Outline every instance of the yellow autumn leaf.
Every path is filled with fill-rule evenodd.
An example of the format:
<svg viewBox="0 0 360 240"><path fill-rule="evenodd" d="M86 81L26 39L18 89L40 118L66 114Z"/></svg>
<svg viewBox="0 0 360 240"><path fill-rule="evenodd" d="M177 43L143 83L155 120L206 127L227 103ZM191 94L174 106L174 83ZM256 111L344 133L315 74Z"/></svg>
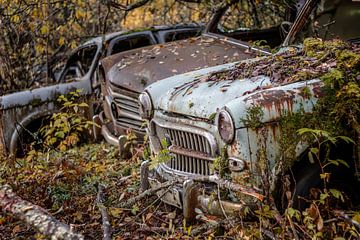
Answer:
<svg viewBox="0 0 360 240"><path fill-rule="evenodd" d="M82 10L78 9L78 11L77 9L75 15L77 19L80 19L84 17L85 15L85 14Z"/></svg>
<svg viewBox="0 0 360 240"><path fill-rule="evenodd" d="M64 37L60 37L59 41L59 45L62 46L65 44L65 38Z"/></svg>
<svg viewBox="0 0 360 240"><path fill-rule="evenodd" d="M47 25L43 25L40 30L42 35L43 33L44 35L48 33L49 33L49 27Z"/></svg>
<svg viewBox="0 0 360 240"><path fill-rule="evenodd" d="M19 22L20 18L20 16L19 15L16 15L12 16L11 20L15 23Z"/></svg>
<svg viewBox="0 0 360 240"><path fill-rule="evenodd" d="M122 208L118 208L112 207L108 209L110 210L109 211L111 215L115 218L120 218L122 213L123 213L123 209Z"/></svg>
<svg viewBox="0 0 360 240"><path fill-rule="evenodd" d="M73 49L77 47L77 45L76 41L72 41L70 46L72 50Z"/></svg>
<svg viewBox="0 0 360 240"><path fill-rule="evenodd" d="M37 44L35 47L36 53L39 55L45 52L43 51L45 50L43 46L41 44Z"/></svg>

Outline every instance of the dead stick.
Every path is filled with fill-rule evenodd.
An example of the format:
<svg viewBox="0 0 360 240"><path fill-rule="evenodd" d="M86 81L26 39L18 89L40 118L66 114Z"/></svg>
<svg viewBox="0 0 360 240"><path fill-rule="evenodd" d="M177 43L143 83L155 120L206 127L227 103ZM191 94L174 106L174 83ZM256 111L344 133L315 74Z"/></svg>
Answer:
<svg viewBox="0 0 360 240"><path fill-rule="evenodd" d="M22 199L14 193L9 185L0 185L0 207L3 212L7 212L24 221L38 230L40 233L49 237L53 240L58 239L71 240L75 240L84 239L84 237L80 234L75 233L69 226L59 221L52 216L44 209L37 205L31 203Z"/></svg>
<svg viewBox="0 0 360 240"><path fill-rule="evenodd" d="M96 200L96 202L102 217L103 238L103 240L111 240L111 230L110 219L105 206L103 204L105 200L104 199L103 192L104 186L100 184L99 184L98 188L98 192Z"/></svg>
<svg viewBox="0 0 360 240"><path fill-rule="evenodd" d="M234 183L231 182L227 180L220 179L216 177L212 176L200 176L198 177L192 178L192 180L202 182L212 182L218 184L219 187L223 189L227 189L245 194L253 197L261 201L265 200L264 199L264 195L258 193L253 189Z"/></svg>
<svg viewBox="0 0 360 240"><path fill-rule="evenodd" d="M229 224L233 225L234 223L237 219L235 218L226 218L228 219L223 219L219 221L210 221L205 223L198 227L193 229L191 232L191 236L197 236L202 233L206 231L210 231L208 230L213 229L220 227L220 226Z"/></svg>
<svg viewBox="0 0 360 240"><path fill-rule="evenodd" d="M360 229L360 223L354 220L349 216L342 211L336 210L334 211L335 215L336 215L343 219L349 223L353 225L359 229Z"/></svg>
<svg viewBox="0 0 360 240"><path fill-rule="evenodd" d="M162 227L155 227L143 226L139 228L138 227L137 231L144 232L150 232L164 234L162 233L166 233L170 230L168 228Z"/></svg>
<svg viewBox="0 0 360 240"><path fill-rule="evenodd" d="M128 208L134 205L135 203L148 196L150 196L163 189L172 186L178 182L178 180L173 180L165 182L154 188L151 188L147 190L136 196L129 199L125 202L119 205L120 208Z"/></svg>

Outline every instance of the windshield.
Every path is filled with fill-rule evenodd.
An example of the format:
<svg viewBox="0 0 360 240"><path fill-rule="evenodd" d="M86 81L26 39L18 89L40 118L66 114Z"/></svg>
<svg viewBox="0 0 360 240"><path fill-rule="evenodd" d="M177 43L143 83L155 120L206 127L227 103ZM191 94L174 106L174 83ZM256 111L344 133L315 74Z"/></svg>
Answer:
<svg viewBox="0 0 360 240"><path fill-rule="evenodd" d="M321 38L326 40L336 38L338 38L349 41L359 41L360 35L360 29L359 25L360 19L360 0L321 0L316 6L309 17L302 31L299 32L295 37L295 42L298 43L302 42L306 37L316 37Z"/></svg>

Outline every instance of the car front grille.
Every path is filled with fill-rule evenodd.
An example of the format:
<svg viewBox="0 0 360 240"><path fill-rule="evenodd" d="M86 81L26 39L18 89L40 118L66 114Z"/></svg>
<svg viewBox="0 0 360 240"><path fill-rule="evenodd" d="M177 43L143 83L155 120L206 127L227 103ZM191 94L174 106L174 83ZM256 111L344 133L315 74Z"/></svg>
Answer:
<svg viewBox="0 0 360 240"><path fill-rule="evenodd" d="M139 105L138 98L139 94L128 90L118 88L111 85L110 94L118 110L118 115L116 119L116 125L126 129L130 128L138 132L145 133L145 129L143 127L143 122L139 114Z"/></svg>
<svg viewBox="0 0 360 240"><path fill-rule="evenodd" d="M209 138L203 134L191 131L191 129L187 130L183 130L164 127L157 126L156 131L157 135L161 141L167 141L169 151L171 155L171 160L165 163L166 166L172 170L180 172L186 174L211 175L213 171L211 166L213 162L214 149Z"/></svg>

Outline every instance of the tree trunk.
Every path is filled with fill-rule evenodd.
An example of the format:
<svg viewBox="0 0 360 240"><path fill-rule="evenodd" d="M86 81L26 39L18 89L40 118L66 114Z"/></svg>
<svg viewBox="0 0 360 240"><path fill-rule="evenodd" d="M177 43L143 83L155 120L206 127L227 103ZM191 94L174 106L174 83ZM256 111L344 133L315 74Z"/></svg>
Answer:
<svg viewBox="0 0 360 240"><path fill-rule="evenodd" d="M44 209L40 207L22 199L14 193L9 185L0 185L0 208L4 212L11 214L37 229L40 233L47 236L51 239L55 239L74 240L85 239L81 234L74 233L69 226L59 221L52 216Z"/></svg>

